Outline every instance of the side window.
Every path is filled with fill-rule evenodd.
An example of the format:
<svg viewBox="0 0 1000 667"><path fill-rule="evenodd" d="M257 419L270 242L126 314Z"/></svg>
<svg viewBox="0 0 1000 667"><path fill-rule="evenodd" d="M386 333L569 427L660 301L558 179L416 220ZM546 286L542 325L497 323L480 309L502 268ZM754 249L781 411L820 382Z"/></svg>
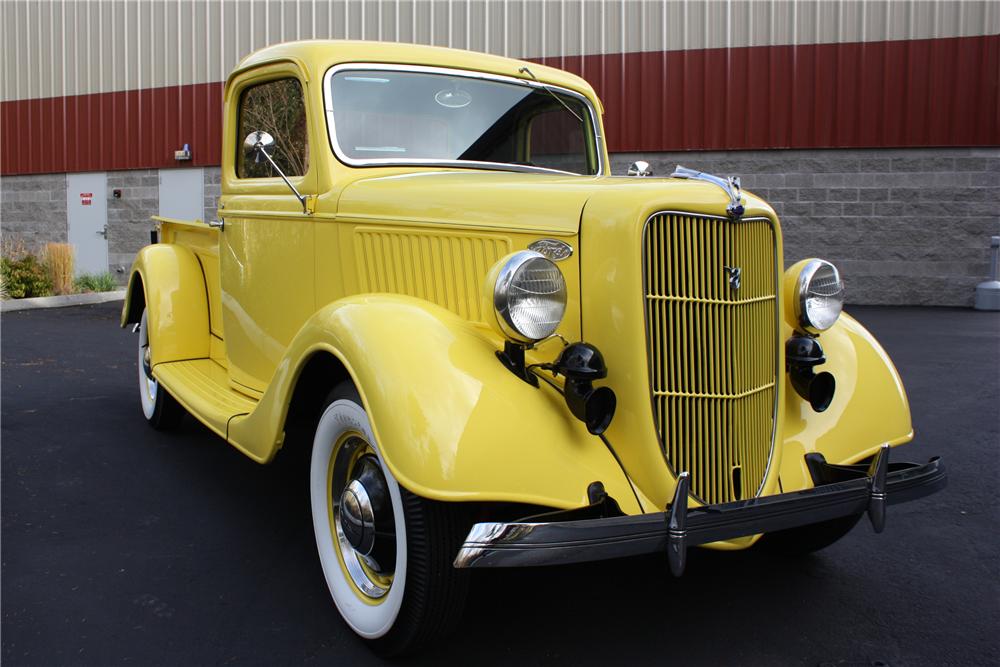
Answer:
<svg viewBox="0 0 1000 667"><path fill-rule="evenodd" d="M236 170L238 178L262 178L279 176L267 160L256 162L245 158L243 143L248 134L255 131L262 131L271 135L275 142L270 154L281 170L288 176L300 176L305 174L308 168L308 146L305 107L301 85L295 77L266 82L246 89L242 94L240 102L237 142Z"/></svg>

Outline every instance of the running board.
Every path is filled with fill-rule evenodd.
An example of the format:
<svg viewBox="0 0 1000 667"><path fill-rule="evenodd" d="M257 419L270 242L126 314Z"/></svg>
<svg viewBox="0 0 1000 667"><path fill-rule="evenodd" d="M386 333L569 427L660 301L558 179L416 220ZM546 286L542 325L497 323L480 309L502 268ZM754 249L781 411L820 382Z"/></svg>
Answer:
<svg viewBox="0 0 1000 667"><path fill-rule="evenodd" d="M164 388L196 418L223 438L227 438L228 421L236 416L251 413L257 405L257 401L231 388L228 372L223 366L211 359L197 359L156 364L152 374Z"/></svg>

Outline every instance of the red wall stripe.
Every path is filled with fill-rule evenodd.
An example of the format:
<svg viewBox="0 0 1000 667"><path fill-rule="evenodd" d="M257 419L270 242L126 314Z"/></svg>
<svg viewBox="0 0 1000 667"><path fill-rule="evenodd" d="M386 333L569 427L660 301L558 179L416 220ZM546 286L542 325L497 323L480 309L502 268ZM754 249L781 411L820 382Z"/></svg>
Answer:
<svg viewBox="0 0 1000 667"><path fill-rule="evenodd" d="M731 150L748 149L952 146L1000 146L1000 35L977 37L837 44L818 44L586 56L579 60L546 57L538 61L555 66L560 65L590 80L605 104L607 137L610 151Z"/></svg>
<svg viewBox="0 0 1000 667"><path fill-rule="evenodd" d="M212 166L220 164L223 82L64 97L5 102L0 106L3 153L0 157L0 173L5 175L39 173L101 171L182 166ZM177 163L172 155L186 143L190 145L193 157L190 163Z"/></svg>
<svg viewBox="0 0 1000 667"><path fill-rule="evenodd" d="M987 36L922 40L734 48L545 58L539 61L578 73L592 83L605 104L607 144L612 152L643 151L861 147L1000 146L1000 35ZM95 171L179 166L172 153L188 142L193 152L192 166L215 166L220 162L223 82L2 103L0 172L7 174Z"/></svg>

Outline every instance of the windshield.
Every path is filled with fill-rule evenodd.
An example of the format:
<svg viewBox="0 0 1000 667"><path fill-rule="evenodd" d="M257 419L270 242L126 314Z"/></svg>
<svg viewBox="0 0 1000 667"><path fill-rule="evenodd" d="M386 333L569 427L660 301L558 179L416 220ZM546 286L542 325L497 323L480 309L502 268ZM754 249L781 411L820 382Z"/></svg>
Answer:
<svg viewBox="0 0 1000 667"><path fill-rule="evenodd" d="M326 106L331 143L340 159L351 164L456 164L485 168L542 169L589 175L599 173L598 151L590 106L583 98L560 89L465 76L458 73L437 73L373 69L338 70L328 77Z"/></svg>

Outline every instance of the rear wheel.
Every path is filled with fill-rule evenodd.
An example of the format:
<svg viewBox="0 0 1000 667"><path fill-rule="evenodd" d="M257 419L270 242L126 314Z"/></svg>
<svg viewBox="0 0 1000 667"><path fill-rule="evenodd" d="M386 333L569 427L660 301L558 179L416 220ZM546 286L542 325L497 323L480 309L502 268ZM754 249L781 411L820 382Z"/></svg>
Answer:
<svg viewBox="0 0 1000 667"><path fill-rule="evenodd" d="M140 399L143 413L148 423L157 430L164 430L172 428L180 422L184 414L184 409L166 390L159 386L158 382L153 375L151 365L151 353L148 329L147 313L144 309L140 320L138 350L138 378Z"/></svg>
<svg viewBox="0 0 1000 667"><path fill-rule="evenodd" d="M353 386L343 385L330 395L317 425L310 464L310 488L313 525L324 575L333 600L346 623L379 654L396 655L412 651L449 632L459 621L468 586L468 574L452 567L453 559L468 528L461 505L431 501L412 494L400 486L384 462L365 411Z"/></svg>

